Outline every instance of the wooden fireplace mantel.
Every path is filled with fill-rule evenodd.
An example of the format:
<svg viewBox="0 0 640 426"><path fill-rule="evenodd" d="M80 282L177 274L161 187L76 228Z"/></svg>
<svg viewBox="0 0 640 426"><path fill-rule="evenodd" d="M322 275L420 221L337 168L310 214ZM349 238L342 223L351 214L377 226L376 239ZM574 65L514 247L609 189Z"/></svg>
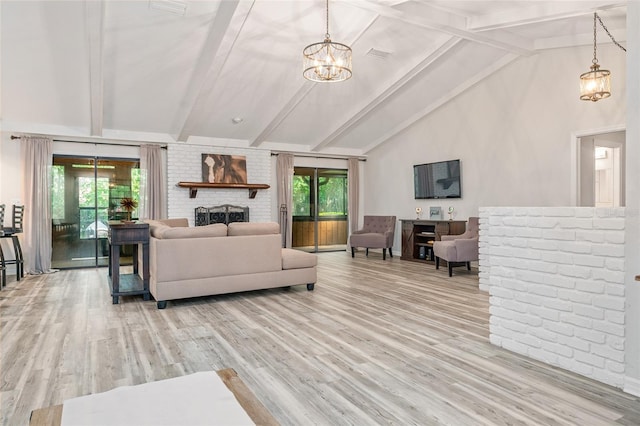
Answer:
<svg viewBox="0 0 640 426"><path fill-rule="evenodd" d="M254 199L259 189L267 189L271 186L267 184L252 184L230 183L218 183L196 182L178 182L177 186L185 188L189 188L190 192L189 193L189 198L196 198L197 190L201 188L224 189L233 188L248 189L249 193L249 198Z"/></svg>

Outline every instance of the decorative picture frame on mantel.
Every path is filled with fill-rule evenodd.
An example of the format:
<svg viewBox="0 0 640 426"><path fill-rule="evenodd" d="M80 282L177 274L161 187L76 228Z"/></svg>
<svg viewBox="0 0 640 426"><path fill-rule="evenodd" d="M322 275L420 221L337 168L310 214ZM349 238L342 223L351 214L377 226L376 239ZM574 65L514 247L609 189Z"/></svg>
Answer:
<svg viewBox="0 0 640 426"><path fill-rule="evenodd" d="M442 211L441 207L430 207L429 214L429 219L432 220L441 220L442 218Z"/></svg>
<svg viewBox="0 0 640 426"><path fill-rule="evenodd" d="M246 156L215 154L208 154L202 153L202 182L207 183L222 183L247 184L247 179Z"/></svg>

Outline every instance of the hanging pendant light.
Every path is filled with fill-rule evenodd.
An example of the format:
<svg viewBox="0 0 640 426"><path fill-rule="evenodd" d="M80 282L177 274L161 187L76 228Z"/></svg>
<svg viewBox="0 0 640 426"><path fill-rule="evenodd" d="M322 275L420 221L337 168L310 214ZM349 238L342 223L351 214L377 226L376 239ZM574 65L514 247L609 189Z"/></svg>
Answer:
<svg viewBox="0 0 640 426"><path fill-rule="evenodd" d="M315 43L308 46L303 50L303 76L310 81L321 82L335 82L347 80L352 76L351 65L351 61L352 51L350 47L344 44L331 41L329 31L329 1L326 0L326 30L324 42Z"/></svg>
<svg viewBox="0 0 640 426"><path fill-rule="evenodd" d="M595 102L601 99L607 98L611 95L610 90L610 70L601 70L597 60L596 24L597 14L598 13L594 12L593 23L593 57L592 64L589 71L580 75L580 100L587 100Z"/></svg>

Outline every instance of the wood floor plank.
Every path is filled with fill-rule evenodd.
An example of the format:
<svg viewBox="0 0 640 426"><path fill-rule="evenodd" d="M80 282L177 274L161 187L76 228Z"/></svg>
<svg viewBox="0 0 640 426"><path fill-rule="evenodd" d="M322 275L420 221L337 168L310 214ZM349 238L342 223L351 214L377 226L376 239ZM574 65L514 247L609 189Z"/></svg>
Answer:
<svg viewBox="0 0 640 426"><path fill-rule="evenodd" d="M489 343L489 297L478 289L477 271L458 268L450 279L445 268L437 271L432 264L403 261L396 257L383 261L380 254L352 258L348 252L320 253L316 289L309 293L304 286L208 297L171 302L165 311L139 297L121 297L119 305L111 304L105 269L69 270L10 282L0 293L0 425L26 424L33 409L64 403L64 399L197 372L232 368L281 425L391 424L414 425L569 425L640 424L640 399L603 384L506 351Z"/></svg>

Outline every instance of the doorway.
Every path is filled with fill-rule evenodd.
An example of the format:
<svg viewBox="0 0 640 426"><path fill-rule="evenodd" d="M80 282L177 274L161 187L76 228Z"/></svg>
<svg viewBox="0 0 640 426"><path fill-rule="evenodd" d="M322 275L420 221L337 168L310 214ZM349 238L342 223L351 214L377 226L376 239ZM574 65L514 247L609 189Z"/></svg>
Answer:
<svg viewBox="0 0 640 426"><path fill-rule="evenodd" d="M127 214L120 205L121 198L130 197L139 202L140 173L139 160L90 157L77 157L54 155L52 170L51 208L52 214L52 267L57 269L108 266L108 220L125 220ZM123 258L122 264L131 263L131 253L126 252L132 248L126 247L121 254ZM137 209L132 212L132 218L138 218Z"/></svg>
<svg viewBox="0 0 640 426"><path fill-rule="evenodd" d="M293 179L292 247L309 252L330 251L346 251L348 221L347 210L347 170L337 169L302 167L295 167Z"/></svg>
<svg viewBox="0 0 640 426"><path fill-rule="evenodd" d="M625 205L625 147L626 131L617 131L607 133L583 136L578 139L578 205L593 207L619 207Z"/></svg>

